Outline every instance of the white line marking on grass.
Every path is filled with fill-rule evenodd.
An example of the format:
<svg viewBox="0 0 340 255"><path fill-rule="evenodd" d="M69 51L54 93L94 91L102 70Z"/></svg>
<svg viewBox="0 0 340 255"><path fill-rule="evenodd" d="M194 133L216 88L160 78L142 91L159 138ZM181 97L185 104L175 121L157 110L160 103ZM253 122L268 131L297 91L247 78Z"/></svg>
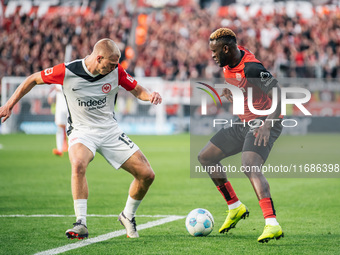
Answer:
<svg viewBox="0 0 340 255"><path fill-rule="evenodd" d="M0 146L0 150L3 149L3 145L1 143Z"/></svg>
<svg viewBox="0 0 340 255"><path fill-rule="evenodd" d="M76 217L73 215L58 215L54 214L46 215L41 214L29 215L19 214L15 214L13 215L0 215L0 218L7 218L18 217L31 218L31 217L33 218L38 217L36 218L51 217Z"/></svg>
<svg viewBox="0 0 340 255"><path fill-rule="evenodd" d="M47 255L58 254L71 250L79 248L99 242L105 241L112 238L124 235L126 234L126 230L124 229L120 230L101 235L93 238L91 238L71 244L52 249L40 252L35 254L36 255ZM174 215L161 219L145 223L138 226L138 231L145 229L150 228L157 226L174 221L185 218L185 216L178 216Z"/></svg>
<svg viewBox="0 0 340 255"><path fill-rule="evenodd" d="M54 217L58 218L61 217L75 217L75 215L67 215L49 214L45 214L47 215L41 214L28 215L20 214L16 214L12 215L0 215L0 218L4 218L21 217L33 218ZM162 218L174 216L175 215L136 215L136 217L141 217L158 218ZM92 214L88 214L87 217L117 217L119 216L114 214L110 215L106 215ZM182 217L181 215L180 217Z"/></svg>

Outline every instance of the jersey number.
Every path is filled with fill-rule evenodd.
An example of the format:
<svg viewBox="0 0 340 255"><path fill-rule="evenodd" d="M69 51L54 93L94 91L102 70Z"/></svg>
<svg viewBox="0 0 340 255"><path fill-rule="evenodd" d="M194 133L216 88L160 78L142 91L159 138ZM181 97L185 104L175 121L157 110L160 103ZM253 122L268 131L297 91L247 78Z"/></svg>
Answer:
<svg viewBox="0 0 340 255"><path fill-rule="evenodd" d="M134 144L125 133L122 133L119 137L118 139L122 141L131 148L133 148Z"/></svg>

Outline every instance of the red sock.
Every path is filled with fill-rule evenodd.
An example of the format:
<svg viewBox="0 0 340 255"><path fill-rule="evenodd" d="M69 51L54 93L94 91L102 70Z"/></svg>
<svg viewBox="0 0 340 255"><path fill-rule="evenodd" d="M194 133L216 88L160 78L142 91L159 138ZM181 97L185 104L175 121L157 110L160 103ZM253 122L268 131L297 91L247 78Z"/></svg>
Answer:
<svg viewBox="0 0 340 255"><path fill-rule="evenodd" d="M276 218L276 213L275 211L273 202L271 198L264 198L260 200L259 203L263 213L263 215L265 219L270 218Z"/></svg>
<svg viewBox="0 0 340 255"><path fill-rule="evenodd" d="M223 184L224 185L217 186L217 188L220 192L226 201L228 205L232 204L238 201L239 200L234 190L229 181Z"/></svg>

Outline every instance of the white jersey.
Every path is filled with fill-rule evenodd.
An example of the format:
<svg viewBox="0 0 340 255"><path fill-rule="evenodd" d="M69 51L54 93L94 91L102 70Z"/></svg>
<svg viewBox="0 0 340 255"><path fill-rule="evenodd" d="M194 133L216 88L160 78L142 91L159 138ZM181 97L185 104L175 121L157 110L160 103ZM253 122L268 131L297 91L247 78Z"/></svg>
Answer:
<svg viewBox="0 0 340 255"><path fill-rule="evenodd" d="M85 58L67 63L60 64L42 71L41 74L43 81L47 84L58 84L62 85L69 113L69 120L70 127L68 133L72 131L73 128L79 130L93 128L109 128L116 124L114 116L114 108L119 84L127 90L133 90L138 83L118 64L117 68L111 72L105 75L94 75L90 73L85 64Z"/></svg>

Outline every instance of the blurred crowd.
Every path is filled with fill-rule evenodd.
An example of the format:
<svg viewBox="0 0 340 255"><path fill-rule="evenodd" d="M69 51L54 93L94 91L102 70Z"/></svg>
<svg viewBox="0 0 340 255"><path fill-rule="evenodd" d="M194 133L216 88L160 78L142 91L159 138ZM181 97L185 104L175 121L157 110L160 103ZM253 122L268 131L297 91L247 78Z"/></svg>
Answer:
<svg viewBox="0 0 340 255"><path fill-rule="evenodd" d="M128 41L131 32L132 22L131 18L124 5L119 5L119 15L112 10L108 11L104 14L97 12L88 12L86 16L72 13L66 14L54 13L56 14L47 15L43 18L36 18L32 16L23 16L15 15L5 20L3 26L0 30L0 78L5 75L10 76L26 76L34 72L56 65L65 61L65 50L67 45L72 45L72 56L68 56L68 61L85 57L91 53L93 46L99 39L108 37L116 41L123 53Z"/></svg>
<svg viewBox="0 0 340 255"><path fill-rule="evenodd" d="M207 9L188 7L179 13L173 10L164 10L160 12L155 12L148 15L148 35L146 43L138 49L138 58L134 64L136 72L150 76L159 75L171 80L176 79L185 80L189 78L203 77L208 78L221 76L221 72L212 60L208 45L210 33L220 27L229 27L237 34L238 44L244 46L253 52L266 68L277 76L284 77L302 77L335 78L340 77L340 16L332 13L325 16L315 16L308 21L298 17L292 18L282 14L278 14L271 16L258 16L242 22L235 16L221 17L211 14Z"/></svg>
<svg viewBox="0 0 340 255"><path fill-rule="evenodd" d="M71 59L83 58L90 53L95 42L101 38L108 37L117 42L122 52L122 61L126 69L135 76L158 76L168 80L187 80L191 78L207 78L220 77L222 73L220 68L212 61L208 45L210 33L221 26L232 28L238 37L238 43L252 51L268 70L280 77L299 77L340 78L340 16L332 13L324 16L317 15L308 21L298 17L290 18L282 14L278 14L270 16L260 16L244 21L240 20L235 16L221 17L201 8L194 6L187 6L180 11L176 9L163 9L144 14L141 20L122 5L116 11L109 10L102 14L98 12L91 12L86 15L62 14L49 15L42 18L15 15L5 20L0 32L0 78L5 75L18 76L24 76L65 61L65 47L71 44L73 49ZM139 35L139 30L133 29L134 22L143 28L144 38L141 42L135 40Z"/></svg>

